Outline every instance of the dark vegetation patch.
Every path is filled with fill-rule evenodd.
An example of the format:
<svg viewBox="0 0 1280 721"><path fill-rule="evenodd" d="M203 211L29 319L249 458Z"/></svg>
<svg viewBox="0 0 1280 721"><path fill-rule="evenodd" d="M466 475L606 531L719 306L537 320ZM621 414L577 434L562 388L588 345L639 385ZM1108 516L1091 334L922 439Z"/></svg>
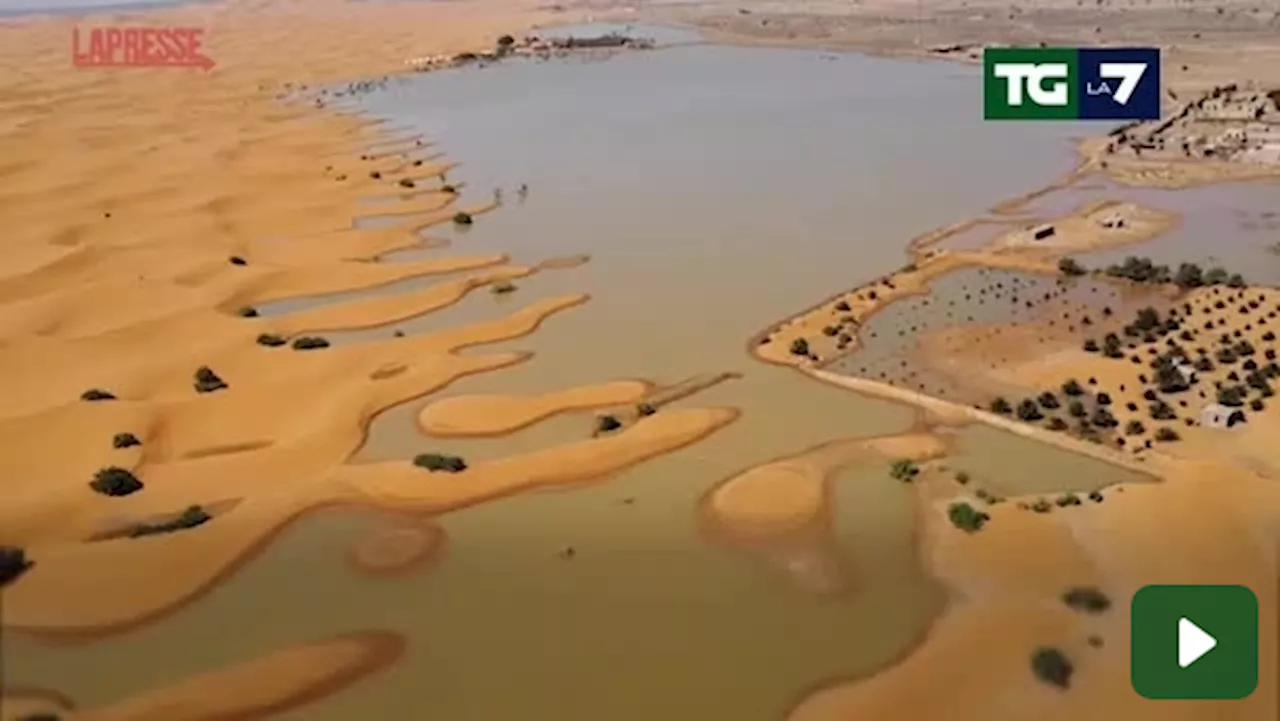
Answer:
<svg viewBox="0 0 1280 721"><path fill-rule="evenodd" d="M93 480L88 483L91 489L103 495L116 497L129 495L140 490L145 486L130 470L114 466L110 466L99 470L95 474Z"/></svg>
<svg viewBox="0 0 1280 721"><path fill-rule="evenodd" d="M321 349L330 347L330 343L327 339L317 336L301 336L293 340L291 347L295 350L304 350Z"/></svg>
<svg viewBox="0 0 1280 721"><path fill-rule="evenodd" d="M223 389L230 387L208 366L202 366L195 372L193 386L198 393L208 393Z"/></svg>
<svg viewBox="0 0 1280 721"><path fill-rule="evenodd" d="M462 457L431 453L424 453L414 457L413 464L430 471L439 471L453 473L461 472L468 467Z"/></svg>

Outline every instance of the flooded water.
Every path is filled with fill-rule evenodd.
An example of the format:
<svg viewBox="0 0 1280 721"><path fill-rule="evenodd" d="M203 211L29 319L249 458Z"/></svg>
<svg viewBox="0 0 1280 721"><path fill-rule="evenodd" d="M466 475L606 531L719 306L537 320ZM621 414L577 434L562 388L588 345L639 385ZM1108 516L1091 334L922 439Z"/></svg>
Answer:
<svg viewBox="0 0 1280 721"><path fill-rule="evenodd" d="M902 265L906 240L1056 178L1072 165L1069 138L1086 131L1076 125L982 123L977 70L795 50L686 46L591 61L517 62L420 76L363 99L367 111L419 129L462 164L449 179L466 183L464 202L484 202L501 186L506 203L462 232L440 229L451 249L394 253L387 261L430 254L509 252L517 264L587 252L592 262L523 279L508 298L477 291L455 307L389 328L329 335L343 344L499 316L536 298L587 291L592 301L551 319L535 335L497 346L535 351L525 366L463 380L442 393L537 392L616 378L641 377L668 384L704 372L737 371L744 375L683 403L738 406L742 419L706 441L597 484L569 491L526 494L442 517L450 552L431 570L402 578L370 580L353 575L341 560L349 545L377 524L368 514L325 514L299 522L259 558L196 605L128 636L67 651L8 640L9 683L57 687L88 706L289 642L363 628L390 628L408 634L412 650L398 667L320 704L278 717L302 721L401 718L407 709L457 721L517 719L778 719L808 690L830 680L872 673L908 650L943 606L942 592L916 567L910 498L881 468L852 469L836 481L835 535L857 568L857 593L839 598L815 596L784 582L745 555L709 542L697 529L696 501L712 484L750 466L835 438L891 433L910 425L909 410L843 392L749 359L744 345L753 332L794 311ZM569 415L502 439L443 441L421 437L413 427L418 401L378 416L358 460L370 461L441 449L474 458L499 456L589 434L590 416ZM1003 433L964 431L964 456L976 464L1063 456ZM1075 458L1069 471L1105 482L1112 470ZM263 313L283 313L314 301L272 304ZM1021 481L1001 475L999 492L1013 494ZM379 289L394 292L434 282L428 278ZM572 563L557 557L567 544L578 550ZM111 666L131 668L128 675L100 673Z"/></svg>

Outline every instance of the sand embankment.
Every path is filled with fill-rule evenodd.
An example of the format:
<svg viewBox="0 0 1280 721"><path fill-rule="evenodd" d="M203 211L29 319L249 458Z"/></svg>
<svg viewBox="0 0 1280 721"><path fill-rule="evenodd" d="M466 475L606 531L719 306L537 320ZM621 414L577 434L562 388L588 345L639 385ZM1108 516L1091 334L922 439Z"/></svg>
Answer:
<svg viewBox="0 0 1280 721"><path fill-rule="evenodd" d="M536 395L467 395L445 398L427 405L418 415L418 426L429 435L442 437L503 435L531 425L551 416L562 413L638 403L652 387L648 382L635 380L623 380L589 385L578 386Z"/></svg>

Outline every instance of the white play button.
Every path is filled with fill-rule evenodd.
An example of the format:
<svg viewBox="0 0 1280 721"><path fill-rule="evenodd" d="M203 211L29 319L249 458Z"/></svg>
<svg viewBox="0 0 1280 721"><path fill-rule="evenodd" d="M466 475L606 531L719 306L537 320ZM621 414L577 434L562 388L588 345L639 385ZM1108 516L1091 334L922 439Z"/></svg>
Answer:
<svg viewBox="0 0 1280 721"><path fill-rule="evenodd" d="M1178 620L1178 662L1180 668L1186 668L1217 646L1217 640L1188 619L1183 617Z"/></svg>

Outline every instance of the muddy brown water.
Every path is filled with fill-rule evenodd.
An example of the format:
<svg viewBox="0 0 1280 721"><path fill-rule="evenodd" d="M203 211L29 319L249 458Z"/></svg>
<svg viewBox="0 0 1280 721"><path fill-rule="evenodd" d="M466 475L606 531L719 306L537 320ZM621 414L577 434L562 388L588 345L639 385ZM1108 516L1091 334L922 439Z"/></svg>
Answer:
<svg viewBox="0 0 1280 721"><path fill-rule="evenodd" d="M524 366L462 380L440 394L541 391L627 376L669 383L703 372L738 371L745 375L681 403L738 406L742 419L706 441L594 484L566 491L529 493L443 516L450 549L439 564L407 577L370 579L353 574L342 558L350 545L379 524L371 513L326 511L292 526L266 552L197 603L133 633L74 648L57 648L6 636L6 684L57 687L85 706L99 704L285 644L363 628L388 628L408 635L411 651L399 665L334 697L277 718L313 721L429 714L458 721L521 719L779 719L809 688L874 672L910 650L943 606L944 595L916 564L909 490L875 466L850 469L836 479L834 525L840 545L855 562L858 591L844 598L815 595L762 567L760 559L710 542L699 530L695 502L715 483L745 468L834 438L886 434L910 427L910 410L835 389L748 358L744 344L755 331L842 288L862 283L903 264L906 240L1051 180L1070 168L1076 125L982 123L978 72L944 65L792 50L696 46L618 56L601 63L517 63L422 76L362 99L367 111L419 128L464 164L450 176L468 182L467 201L486 201L495 185L506 189L504 207L462 232L438 228L452 249L393 253L386 262L427 253L511 252L515 263L589 252L591 263L516 281L518 292L499 300L482 289L452 308L386 328L328 335L336 342L351 343L496 317L536 298L589 291L593 301L552 318L534 336L469 351L528 349L537 356ZM1113 469L995 431L962 430L960 455L1002 493L1036 490L1086 474L1100 485L1123 477ZM357 461L404 458L430 449L493 458L589 435L590 414L567 415L503 438L443 441L419 436L411 420L424 403L412 401L378 416ZM279 313L332 298L274 303L262 312ZM395 292L433 282L419 279L368 292ZM557 553L571 544L578 554L568 562ZM523 203L514 191L519 182L531 187Z"/></svg>

